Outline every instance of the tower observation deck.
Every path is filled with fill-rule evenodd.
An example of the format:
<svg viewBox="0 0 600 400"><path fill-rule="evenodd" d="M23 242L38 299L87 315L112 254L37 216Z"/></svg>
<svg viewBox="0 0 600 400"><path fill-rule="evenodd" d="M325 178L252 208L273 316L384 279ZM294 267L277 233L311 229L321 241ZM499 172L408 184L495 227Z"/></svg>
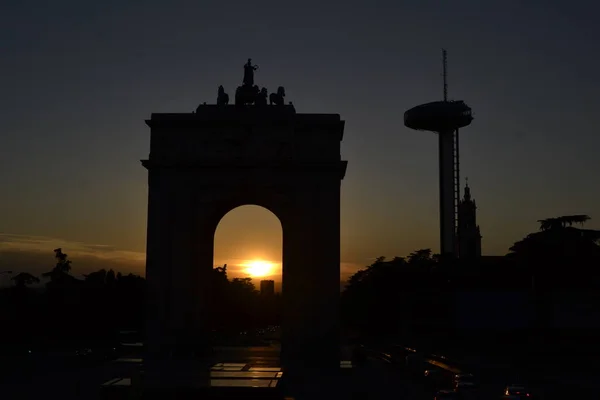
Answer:
<svg viewBox="0 0 600 400"><path fill-rule="evenodd" d="M458 206L460 198L459 153L459 129L472 124L472 109L461 100L453 101L447 101L446 68L446 53L443 49L444 79L444 100L432 102L416 106L406 111L404 115L404 123L406 127L416 130L434 132L438 134L439 142L439 173L440 209L440 253L445 256L458 256L459 251L456 236L458 220Z"/></svg>

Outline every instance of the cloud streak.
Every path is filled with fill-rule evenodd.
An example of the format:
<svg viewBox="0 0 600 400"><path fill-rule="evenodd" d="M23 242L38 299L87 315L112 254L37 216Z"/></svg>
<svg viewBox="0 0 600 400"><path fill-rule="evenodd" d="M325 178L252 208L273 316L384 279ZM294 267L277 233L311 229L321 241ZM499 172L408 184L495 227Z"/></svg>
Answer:
<svg viewBox="0 0 600 400"><path fill-rule="evenodd" d="M63 248L65 252L71 256L82 256L95 257L106 260L141 262L145 262L145 253L119 249L111 245L99 244L92 244L55 238L41 236L23 235L0 233L0 253L5 252L23 251L28 252L51 252L56 248Z"/></svg>

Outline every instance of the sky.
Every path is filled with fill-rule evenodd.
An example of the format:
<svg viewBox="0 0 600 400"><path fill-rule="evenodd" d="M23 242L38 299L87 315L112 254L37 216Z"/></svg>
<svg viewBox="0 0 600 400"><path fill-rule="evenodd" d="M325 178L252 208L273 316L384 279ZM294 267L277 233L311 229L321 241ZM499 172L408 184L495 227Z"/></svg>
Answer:
<svg viewBox="0 0 600 400"><path fill-rule="evenodd" d="M419 248L439 249L437 139L434 133L413 131L403 126L403 112L418 104L442 99L441 48L448 49L449 98L465 100L473 109L475 121L461 132L461 177L467 177L477 205L485 255L503 255L514 242L538 228L537 219L568 214L590 214L589 228L600 228L599 139L594 111L599 110L600 58L596 50L600 27L595 21L600 5L591 1L343 1L115 1L7 1L0 6L0 115L2 122L0 147L0 268L39 273L53 267L53 249L60 246L72 258L74 275L105 267L144 274L147 200L147 173L138 160L148 157L150 132L144 121L154 112L190 112L203 102L215 103L219 84L232 96L242 79L247 57L260 66L254 82L271 90L281 85L299 113L339 113L346 122L341 156L349 162L341 197L341 268L343 277L367 265L377 256L403 256ZM254 257L281 263L281 227L276 215L251 205L227 213L217 230L214 265L228 263L231 272L244 275L240 264Z"/></svg>

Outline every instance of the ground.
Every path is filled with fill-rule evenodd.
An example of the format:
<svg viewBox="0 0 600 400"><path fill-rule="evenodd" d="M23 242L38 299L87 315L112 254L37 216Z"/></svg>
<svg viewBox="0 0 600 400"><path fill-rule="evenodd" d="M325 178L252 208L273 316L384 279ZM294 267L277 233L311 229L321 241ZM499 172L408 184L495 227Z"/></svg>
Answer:
<svg viewBox="0 0 600 400"><path fill-rule="evenodd" d="M0 396L9 399L37 399L42 398L85 399L89 400L100 399L100 384L116 378L131 377L141 361L133 357L104 362L84 362L68 353L57 353L50 356L33 355L26 361L12 360L14 368L2 375ZM351 369L344 368L339 378L315 375L302 383L301 390L296 390L294 395L297 400L326 398L353 399L430 399L434 397L435 388L425 383L420 369L408 370L401 365L394 365L379 357L372 355L367 360L365 364ZM216 356L224 363L238 362L239 366L221 366L217 368L222 376L230 376L234 370L266 369L257 377L272 380L266 376L277 371L270 370L278 365L277 346L220 348ZM498 375L482 375L481 387L477 392L477 398L501 399L504 385L512 378L502 374L498 368ZM538 397L547 400L570 397L568 392L561 392L553 386L539 385L531 385ZM342 350L342 358L349 360L351 356L351 348L345 346Z"/></svg>

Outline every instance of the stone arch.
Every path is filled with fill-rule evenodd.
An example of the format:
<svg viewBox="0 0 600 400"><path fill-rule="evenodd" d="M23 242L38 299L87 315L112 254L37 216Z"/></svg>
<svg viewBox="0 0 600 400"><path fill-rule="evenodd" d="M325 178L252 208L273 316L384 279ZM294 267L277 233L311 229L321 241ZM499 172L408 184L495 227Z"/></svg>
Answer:
<svg viewBox="0 0 600 400"><path fill-rule="evenodd" d="M277 218L283 231L285 217L284 208L285 200L281 198L273 199L270 202L267 196L244 195L246 196L228 199L218 203L215 206L214 213L211 218L210 225L214 228L213 231L215 232L223 218L230 213L241 207L248 206L258 206L268 211Z"/></svg>
<svg viewBox="0 0 600 400"><path fill-rule="evenodd" d="M219 222L225 214L241 205L252 204L266 208L279 218L282 228L283 321L281 363L288 371L298 366L339 371L340 186L348 163L341 160L340 151L344 123L337 114L296 114L292 105L262 108L200 105L194 114L155 114L146 122L151 128L150 158L142 161L149 173L146 279L148 288L146 353L145 360L152 364L166 359L175 346L193 348L201 352L211 346L203 319L209 305L209 275L213 267L214 235Z"/></svg>

